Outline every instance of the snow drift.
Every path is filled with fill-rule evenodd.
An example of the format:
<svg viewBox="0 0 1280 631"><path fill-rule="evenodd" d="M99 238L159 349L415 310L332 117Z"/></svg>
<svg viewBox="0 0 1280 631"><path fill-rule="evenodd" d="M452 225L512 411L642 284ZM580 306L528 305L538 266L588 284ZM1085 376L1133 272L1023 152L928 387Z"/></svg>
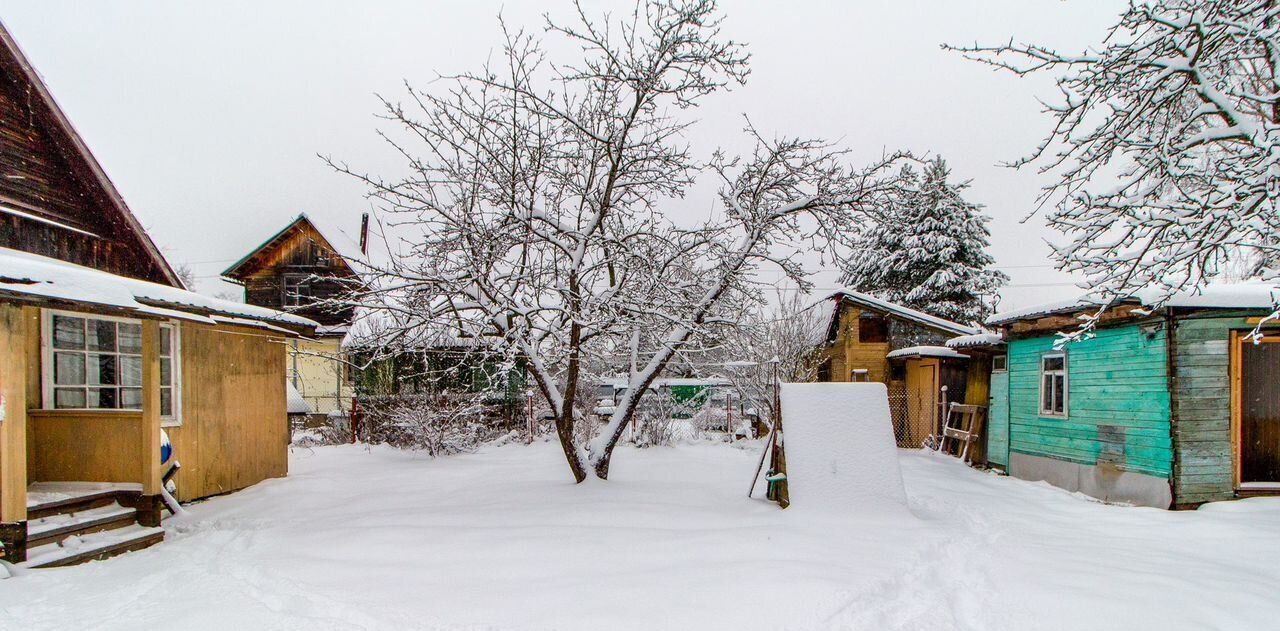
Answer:
<svg viewBox="0 0 1280 631"><path fill-rule="evenodd" d="M782 424L788 488L792 509L840 514L865 514L871 512L887 512L906 507L906 497L888 405L886 386L878 383L804 383L781 385Z"/></svg>

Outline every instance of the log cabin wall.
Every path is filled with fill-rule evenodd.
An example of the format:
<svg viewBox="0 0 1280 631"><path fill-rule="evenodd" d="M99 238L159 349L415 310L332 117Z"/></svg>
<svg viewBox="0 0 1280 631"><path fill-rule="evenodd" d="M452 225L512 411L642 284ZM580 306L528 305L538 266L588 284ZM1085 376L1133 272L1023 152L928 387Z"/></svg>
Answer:
<svg viewBox="0 0 1280 631"><path fill-rule="evenodd" d="M0 53L0 246L46 256L130 277L170 284L166 274L128 224L128 219L103 190L46 105L16 66L16 61Z"/></svg>

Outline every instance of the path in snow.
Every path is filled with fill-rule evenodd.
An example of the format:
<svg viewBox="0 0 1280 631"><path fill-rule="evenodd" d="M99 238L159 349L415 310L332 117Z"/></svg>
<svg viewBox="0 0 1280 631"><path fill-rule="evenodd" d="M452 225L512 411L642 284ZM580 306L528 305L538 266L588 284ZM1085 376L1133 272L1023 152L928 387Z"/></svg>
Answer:
<svg viewBox="0 0 1280 631"><path fill-rule="evenodd" d="M291 477L191 507L189 519L173 523L165 544L105 562L0 581L0 629L135 629L140 625L188 629L636 628L1076 629L1268 628L1280 615L1273 587L1280 583L1280 500L1250 500L1181 513L1102 505L1049 487L972 471L947 458L902 451L903 476L914 517L863 517L846 524L819 523L743 497L759 451L706 444L618 452L611 482L573 487L557 445L543 443L437 460L381 448L337 447L294 451Z"/></svg>

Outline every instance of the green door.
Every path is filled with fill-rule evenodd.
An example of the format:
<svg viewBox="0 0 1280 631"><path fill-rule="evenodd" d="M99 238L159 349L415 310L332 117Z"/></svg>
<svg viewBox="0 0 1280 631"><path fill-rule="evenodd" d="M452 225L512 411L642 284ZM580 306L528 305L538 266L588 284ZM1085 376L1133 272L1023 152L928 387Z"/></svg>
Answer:
<svg viewBox="0 0 1280 631"><path fill-rule="evenodd" d="M987 458L990 463L1007 468L1009 449L1009 382L1005 355L998 355L993 358L993 371L991 375L987 439Z"/></svg>

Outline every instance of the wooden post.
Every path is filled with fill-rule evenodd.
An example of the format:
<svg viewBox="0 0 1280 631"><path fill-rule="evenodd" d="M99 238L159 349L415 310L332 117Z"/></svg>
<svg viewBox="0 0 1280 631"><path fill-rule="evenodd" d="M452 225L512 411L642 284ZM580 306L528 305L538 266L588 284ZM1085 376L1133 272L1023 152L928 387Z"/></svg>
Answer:
<svg viewBox="0 0 1280 631"><path fill-rule="evenodd" d="M4 545L3 558L10 562L26 561L27 480L26 417L26 375L27 329L24 309L17 306L0 304L0 544Z"/></svg>
<svg viewBox="0 0 1280 631"><path fill-rule="evenodd" d="M138 522L145 526L158 526L160 521L159 499L163 473L160 458L161 431L160 396L160 370L159 351L160 335L158 321L145 319L142 323L142 437L139 456L142 460L143 490L142 504L138 507Z"/></svg>

